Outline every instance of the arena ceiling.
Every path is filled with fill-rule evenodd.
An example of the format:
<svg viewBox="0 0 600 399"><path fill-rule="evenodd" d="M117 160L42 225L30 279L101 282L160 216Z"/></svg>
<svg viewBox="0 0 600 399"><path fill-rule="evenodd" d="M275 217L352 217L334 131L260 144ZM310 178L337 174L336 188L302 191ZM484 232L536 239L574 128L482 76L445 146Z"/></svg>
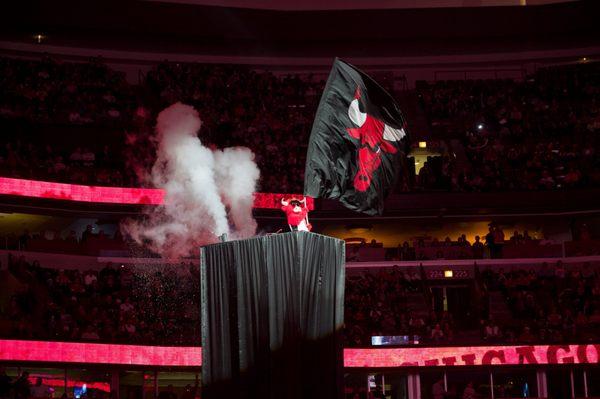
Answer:
<svg viewBox="0 0 600 399"><path fill-rule="evenodd" d="M592 47L600 44L600 25L596 22L600 11L600 1L576 1L528 7L469 7L447 8L289 11L240 8L152 1L95 1L55 0L57 1L14 2L0 14L0 42L35 44L36 35L43 35L43 44L48 45L149 52L251 56L311 56L382 57L482 53Z"/></svg>
<svg viewBox="0 0 600 399"><path fill-rule="evenodd" d="M362 9L401 9L434 8L471 7L502 6L524 6L541 5L573 1L578 0L325 0L304 0L300 1L290 0L145 0L169 3L176 3L228 7L293 11L306 10L339 10Z"/></svg>

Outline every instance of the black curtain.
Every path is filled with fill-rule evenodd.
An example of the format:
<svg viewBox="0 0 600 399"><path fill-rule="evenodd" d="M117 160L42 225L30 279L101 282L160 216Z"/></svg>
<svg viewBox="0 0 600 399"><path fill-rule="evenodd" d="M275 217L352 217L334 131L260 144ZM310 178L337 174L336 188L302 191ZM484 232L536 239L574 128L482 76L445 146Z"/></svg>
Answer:
<svg viewBox="0 0 600 399"><path fill-rule="evenodd" d="M305 232L291 232L211 245L201 249L202 331L202 373L203 397L210 398L311 399L343 397L341 328L343 323L344 277L344 241L329 237Z"/></svg>

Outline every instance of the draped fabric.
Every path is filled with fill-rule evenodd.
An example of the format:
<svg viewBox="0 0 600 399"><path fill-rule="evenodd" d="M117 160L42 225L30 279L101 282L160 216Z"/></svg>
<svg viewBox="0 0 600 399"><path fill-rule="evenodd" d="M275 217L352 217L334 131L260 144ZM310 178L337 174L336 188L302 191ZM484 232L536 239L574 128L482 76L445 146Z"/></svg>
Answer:
<svg viewBox="0 0 600 399"><path fill-rule="evenodd" d="M382 214L386 197L391 193L401 172L400 165L401 154L406 145L406 122L402 112L392 96L388 93L372 78L352 65L336 59L323 92L313 124L307 150L304 187L304 195L313 198L325 198L336 199L349 209L371 215Z"/></svg>
<svg viewBox="0 0 600 399"><path fill-rule="evenodd" d="M304 232L292 232L206 246L201 251L202 327L203 364L202 369L203 398L311 399L343 397L342 384L342 349L340 335L343 322L344 280L344 242L330 237Z"/></svg>

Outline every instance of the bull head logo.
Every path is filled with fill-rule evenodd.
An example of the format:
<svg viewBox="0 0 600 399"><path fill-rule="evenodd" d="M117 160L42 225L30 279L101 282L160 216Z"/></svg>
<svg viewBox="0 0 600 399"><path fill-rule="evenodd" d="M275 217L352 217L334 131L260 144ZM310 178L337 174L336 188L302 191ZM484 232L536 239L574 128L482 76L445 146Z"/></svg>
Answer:
<svg viewBox="0 0 600 399"><path fill-rule="evenodd" d="M393 154L397 153L397 148L391 142L396 142L402 139L405 135L404 128L396 129L387 125L382 121L366 113L360 111L359 104L361 96L361 90L357 87L354 98L350 104L348 111L348 115L350 119L359 128L346 128L348 134L355 139L360 140L360 146L357 157L358 170L353 182L355 189L362 192L366 191L370 187L373 174L381 164L381 159L382 151L386 153Z"/></svg>

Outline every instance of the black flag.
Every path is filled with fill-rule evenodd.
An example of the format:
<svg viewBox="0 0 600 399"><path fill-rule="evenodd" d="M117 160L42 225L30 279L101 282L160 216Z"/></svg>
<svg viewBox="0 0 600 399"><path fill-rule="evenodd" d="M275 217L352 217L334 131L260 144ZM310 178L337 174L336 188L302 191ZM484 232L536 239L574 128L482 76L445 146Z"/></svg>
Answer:
<svg viewBox="0 0 600 399"><path fill-rule="evenodd" d="M399 156L404 146L402 142L406 134L405 120L398 106L392 97L370 77L351 65L336 59L324 90L312 128L307 154L304 188L306 196L337 199L350 209L372 215L382 213L385 199L393 187L399 174Z"/></svg>

